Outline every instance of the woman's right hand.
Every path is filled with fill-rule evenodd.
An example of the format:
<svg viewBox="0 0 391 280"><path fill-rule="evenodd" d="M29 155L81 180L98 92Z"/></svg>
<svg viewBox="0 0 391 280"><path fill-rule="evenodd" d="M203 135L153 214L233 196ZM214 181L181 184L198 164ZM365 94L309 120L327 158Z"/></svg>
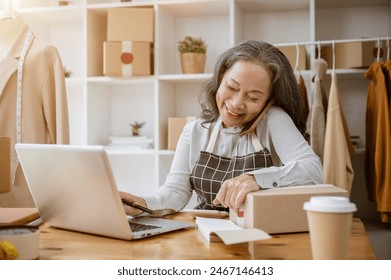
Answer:
<svg viewBox="0 0 391 280"><path fill-rule="evenodd" d="M142 206L147 207L145 200L141 197L136 196L129 193L119 191L122 200L125 200ZM136 216L141 214L143 211L130 206L124 204L124 208L126 213L126 215Z"/></svg>

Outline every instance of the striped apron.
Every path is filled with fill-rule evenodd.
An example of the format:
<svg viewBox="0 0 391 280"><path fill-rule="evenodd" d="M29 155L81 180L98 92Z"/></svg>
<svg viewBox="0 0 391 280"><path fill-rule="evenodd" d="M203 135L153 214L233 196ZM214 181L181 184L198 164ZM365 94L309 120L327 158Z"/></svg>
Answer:
<svg viewBox="0 0 391 280"><path fill-rule="evenodd" d="M219 119L214 126L206 151L201 151L190 176L190 181L192 188L197 194L197 204L196 209L222 210L227 211L229 210L221 206L216 206L212 204L222 184L225 180L233 178L245 173L253 171L262 168L272 166L272 160L271 155L267 148L263 148L259 140L254 133L250 134L251 136L253 146L256 152L241 156L225 157L213 154L212 152L219 134L222 121Z"/></svg>

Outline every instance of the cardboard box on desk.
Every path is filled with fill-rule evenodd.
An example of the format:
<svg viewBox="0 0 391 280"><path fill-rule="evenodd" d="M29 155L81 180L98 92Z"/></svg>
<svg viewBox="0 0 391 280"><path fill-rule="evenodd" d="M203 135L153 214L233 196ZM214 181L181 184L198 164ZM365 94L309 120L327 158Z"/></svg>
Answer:
<svg viewBox="0 0 391 280"><path fill-rule="evenodd" d="M10 138L8 137L0 137L0 193L10 192L11 182L10 159Z"/></svg>
<svg viewBox="0 0 391 280"><path fill-rule="evenodd" d="M107 76L120 76L125 77L136 76L151 75L153 66L152 59L152 47L150 42L132 42L126 41L124 42L104 42L103 74Z"/></svg>
<svg viewBox="0 0 391 280"><path fill-rule="evenodd" d="M258 228L270 234L277 233L303 232L308 231L307 215L303 207L304 202L308 201L311 196L348 196L348 192L341 188L336 187L332 185L312 185L308 186L296 186L268 189L262 190L248 194L244 205L244 219L243 223L245 228ZM230 219L238 224L238 218L234 211L230 211Z"/></svg>
<svg viewBox="0 0 391 280"><path fill-rule="evenodd" d="M154 42L154 12L153 8L149 8L114 8L108 10L107 29L107 41L135 41Z"/></svg>

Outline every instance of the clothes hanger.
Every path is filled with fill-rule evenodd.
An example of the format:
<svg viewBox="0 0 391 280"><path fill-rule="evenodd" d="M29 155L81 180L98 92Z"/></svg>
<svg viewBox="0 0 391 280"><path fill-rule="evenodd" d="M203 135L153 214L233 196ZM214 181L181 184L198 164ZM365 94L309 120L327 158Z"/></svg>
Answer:
<svg viewBox="0 0 391 280"><path fill-rule="evenodd" d="M298 69L300 56L300 52L299 43L296 43L296 59L294 69L295 77L296 75L297 82L299 82L300 76L300 70Z"/></svg>
<svg viewBox="0 0 391 280"><path fill-rule="evenodd" d="M380 62L380 48L381 50L380 43L380 37L378 37L377 42L377 62Z"/></svg>
<svg viewBox="0 0 391 280"><path fill-rule="evenodd" d="M316 58L320 59L321 57L321 44L319 40L318 43L318 57Z"/></svg>
<svg viewBox="0 0 391 280"><path fill-rule="evenodd" d="M332 43L332 59L333 57L332 64L332 71L335 72L335 55L336 57L335 52L335 41L333 38Z"/></svg>

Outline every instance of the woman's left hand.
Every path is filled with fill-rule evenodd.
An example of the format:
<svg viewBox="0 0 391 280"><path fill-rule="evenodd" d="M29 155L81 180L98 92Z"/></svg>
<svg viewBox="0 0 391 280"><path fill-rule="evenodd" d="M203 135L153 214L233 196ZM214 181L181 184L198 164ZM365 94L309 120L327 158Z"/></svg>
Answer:
<svg viewBox="0 0 391 280"><path fill-rule="evenodd" d="M250 192L256 191L260 189L260 187L257 183L253 175L247 174L242 174L234 178L224 181L216 197L213 201L213 204L216 205L220 204L225 207L228 207L237 212L244 201L246 197L246 195Z"/></svg>

